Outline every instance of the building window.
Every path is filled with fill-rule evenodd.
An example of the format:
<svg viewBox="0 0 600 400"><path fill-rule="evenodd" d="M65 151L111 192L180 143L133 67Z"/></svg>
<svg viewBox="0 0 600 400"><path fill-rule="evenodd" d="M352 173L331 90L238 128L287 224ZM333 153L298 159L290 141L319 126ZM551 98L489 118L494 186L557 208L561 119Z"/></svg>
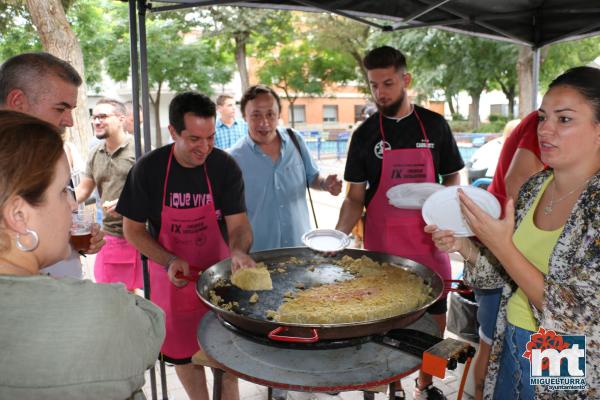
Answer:
<svg viewBox="0 0 600 400"><path fill-rule="evenodd" d="M355 123L361 121L362 121L365 119L363 114L363 110L365 106L361 104L355 104L354 107L354 121Z"/></svg>
<svg viewBox="0 0 600 400"><path fill-rule="evenodd" d="M323 121L324 123L331 122L337 122L338 120L338 106L336 105L326 105L324 106L323 107Z"/></svg>
<svg viewBox="0 0 600 400"><path fill-rule="evenodd" d="M306 121L305 110L305 106L303 105L295 105L293 106L292 107L293 119L294 123L305 123ZM291 117L290 119L290 123L292 121Z"/></svg>

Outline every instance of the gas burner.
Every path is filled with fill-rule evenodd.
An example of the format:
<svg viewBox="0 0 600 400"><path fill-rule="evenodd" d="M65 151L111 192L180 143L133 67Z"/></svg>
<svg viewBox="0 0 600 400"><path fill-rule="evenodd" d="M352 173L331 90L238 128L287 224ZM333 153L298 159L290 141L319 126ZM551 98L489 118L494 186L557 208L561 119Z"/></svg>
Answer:
<svg viewBox="0 0 600 400"><path fill-rule="evenodd" d="M301 391L324 392L359 390L397 381L420 368L435 376L443 378L447 367L453 368L456 364L472 356L473 348L467 344L450 339L433 338L437 343L430 347L428 336L437 333L437 326L434 320L427 314L402 331L391 331L384 335L365 336L358 339L325 341L309 344L281 344L267 338L265 332L263 336L252 334L219 320L213 313L207 313L198 328L198 342L207 355L222 365L223 369L245 380L269 387ZM323 348L319 351L313 351L323 344L343 347L335 348ZM413 347L413 353L407 348Z"/></svg>
<svg viewBox="0 0 600 400"><path fill-rule="evenodd" d="M272 340L267 337L240 328L226 321L219 316L217 317L221 324L229 330L248 339L260 344L281 348L303 350L314 350L335 349L359 346L372 340L373 339L369 336L355 338L328 340L322 340L312 343L306 343L284 342Z"/></svg>
<svg viewBox="0 0 600 400"><path fill-rule="evenodd" d="M234 333L261 345L293 350L321 350L340 349L354 347L358 349L363 345L369 343L375 343L396 349L401 352L423 359L423 368L434 375L443 377L443 370L448 369L452 370L456 368L458 363L464 363L466 359L474 357L475 349L466 343L450 338L444 339L422 331L411 329L395 329L384 334L372 335L344 339L328 340L321 340L309 343L277 341L255 333L249 332L234 325L217 316L220 323L226 328Z"/></svg>

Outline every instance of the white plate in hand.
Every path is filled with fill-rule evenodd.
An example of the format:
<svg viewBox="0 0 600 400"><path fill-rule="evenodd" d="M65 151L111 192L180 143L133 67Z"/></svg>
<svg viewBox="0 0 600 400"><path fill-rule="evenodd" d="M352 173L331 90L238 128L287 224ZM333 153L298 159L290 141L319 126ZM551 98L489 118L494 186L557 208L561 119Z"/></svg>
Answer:
<svg viewBox="0 0 600 400"><path fill-rule="evenodd" d="M350 237L343 232L332 229L315 229L305 233L302 237L303 243L308 247L319 252L336 252L345 249L350 243Z"/></svg>
<svg viewBox="0 0 600 400"><path fill-rule="evenodd" d="M421 183L409 183L396 185L390 188L386 193L386 195L390 204L398 208L407 209L421 209L424 203L429 196L446 187L437 183L427 182Z"/></svg>
<svg viewBox="0 0 600 400"><path fill-rule="evenodd" d="M422 209L422 215L427 225L436 224L440 230L452 230L455 236L475 236L464 220L459 204L457 189L462 189L468 197L472 200L482 209L493 218L498 219L501 213L501 208L497 199L490 193L485 190L471 186L450 186L431 195L425 202Z"/></svg>

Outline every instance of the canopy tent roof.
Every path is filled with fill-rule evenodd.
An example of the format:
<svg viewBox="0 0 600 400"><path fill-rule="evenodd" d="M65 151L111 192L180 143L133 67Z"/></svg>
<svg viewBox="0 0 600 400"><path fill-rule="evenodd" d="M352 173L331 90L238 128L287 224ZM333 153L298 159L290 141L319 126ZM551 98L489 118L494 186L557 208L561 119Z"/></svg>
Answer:
<svg viewBox="0 0 600 400"><path fill-rule="evenodd" d="M227 5L311 11L328 11L356 19L387 30L430 26L528 45L537 48L559 41L600 34L600 2L596 0L411 0L338 0L326 1L296 0L240 2L219 0L161 0L162 6L152 7L153 11L196 6ZM386 20L387 24L381 24L365 18L375 18Z"/></svg>
<svg viewBox="0 0 600 400"><path fill-rule="evenodd" d="M145 19L147 13L194 7L223 5L321 12L326 11L347 17L388 31L425 27L433 27L532 46L534 53L533 80L534 84L532 104L535 108L539 67L540 48L548 44L600 34L600 0L385 0L258 0L254 1L200 0L120 0L129 3L129 20L130 24L133 104L135 109L142 102L144 119L149 120L149 111ZM134 112L136 144L136 157L141 155L139 116ZM144 124L144 152L149 152L151 140L149 124Z"/></svg>

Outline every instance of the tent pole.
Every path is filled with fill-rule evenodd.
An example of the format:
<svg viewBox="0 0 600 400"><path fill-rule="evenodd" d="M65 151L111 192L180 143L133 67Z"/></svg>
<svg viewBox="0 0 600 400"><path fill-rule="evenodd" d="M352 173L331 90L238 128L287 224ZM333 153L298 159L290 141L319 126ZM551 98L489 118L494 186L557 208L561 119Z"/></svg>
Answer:
<svg viewBox="0 0 600 400"><path fill-rule="evenodd" d="M132 81L132 104L133 110L139 110L139 55L137 45L138 41L136 15L136 7L135 0L129 0L129 22L130 44L131 77ZM138 160L141 156L141 137L139 112L133 112L134 126L135 155Z"/></svg>
<svg viewBox="0 0 600 400"><path fill-rule="evenodd" d="M150 128L151 124L150 115L149 92L147 60L147 54L146 19L147 1L145 0L138 0L138 15L139 31L140 53L140 63L141 85L143 119L147 122L143 124L144 138L144 153L148 153L151 149L151 139Z"/></svg>
<svg viewBox="0 0 600 400"><path fill-rule="evenodd" d="M136 160L141 157L141 137L139 112L135 112L139 107L139 55L137 46L138 42L136 15L136 0L128 0L129 10L128 9L129 19L130 47L131 79L132 81L132 104L134 124L134 134L135 152ZM149 369L151 393L152 400L157 400L158 396L157 391L155 366ZM148 300L150 294L147 261L142 258L144 282L144 297Z"/></svg>
<svg viewBox="0 0 600 400"><path fill-rule="evenodd" d="M532 100L531 109L535 111L538 107L538 99L539 83L540 63L540 59L541 51L539 47L533 48L532 83L532 94L531 98Z"/></svg>

